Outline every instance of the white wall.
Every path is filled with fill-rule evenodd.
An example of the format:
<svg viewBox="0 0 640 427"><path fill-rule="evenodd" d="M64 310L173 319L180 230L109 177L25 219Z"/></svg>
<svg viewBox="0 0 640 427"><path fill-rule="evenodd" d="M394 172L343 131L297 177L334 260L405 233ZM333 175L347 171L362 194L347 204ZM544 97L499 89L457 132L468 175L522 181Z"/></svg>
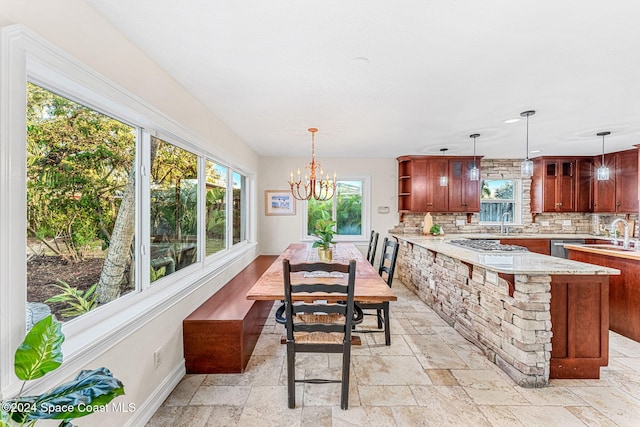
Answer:
<svg viewBox="0 0 640 427"><path fill-rule="evenodd" d="M265 254L279 254L290 242L299 242L303 235L302 202L298 202L295 216L266 216L264 204L264 190L287 190L290 171L302 168L311 158L280 158L260 157L258 188L259 210L259 239L261 252ZM326 171L336 171L338 177L350 175L369 175L371 179L371 220L372 228L380 233L380 242L388 235L387 231L391 229L398 223L397 202L397 163L396 159L354 158L320 158L321 163ZM376 209L380 206L389 206L389 214L379 214ZM360 242L358 246L366 252L366 243Z"/></svg>
<svg viewBox="0 0 640 427"><path fill-rule="evenodd" d="M208 145L206 149L254 173L258 170L258 157L244 142L111 26L90 7L80 0L58 0L54 1L36 0L0 0L0 25L19 24L58 47L139 98L197 136ZM257 255L256 247L251 247L237 262L231 263L221 272L188 295L175 300L167 310L143 320L116 339L105 337L98 344L114 342L93 359L79 363L80 357L66 359L65 366L71 366L75 371L106 366L124 383L126 395L117 399L128 404L133 403L138 410L134 413L115 413L97 414L74 421L78 426L111 426L138 425L144 416L145 403L161 403L162 393L181 376L183 369L182 320ZM22 340L22 336L16 337L20 328L4 329L0 341L4 344ZM162 363L157 369L153 369L153 351L162 347ZM2 286L26 287L26 277L18 281L4 282ZM7 259L0 259L0 269L6 268ZM25 165L15 165L17 173Z"/></svg>

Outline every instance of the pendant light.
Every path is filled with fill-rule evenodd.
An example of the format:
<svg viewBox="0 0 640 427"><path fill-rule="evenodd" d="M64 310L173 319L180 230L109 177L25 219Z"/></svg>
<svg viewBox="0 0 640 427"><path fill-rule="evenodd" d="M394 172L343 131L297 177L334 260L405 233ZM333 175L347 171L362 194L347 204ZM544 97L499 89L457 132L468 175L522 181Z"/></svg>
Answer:
<svg viewBox="0 0 640 427"><path fill-rule="evenodd" d="M442 175L439 179L440 186L447 186L448 184L448 176L446 175ZM445 154L448 149L447 148L443 148L439 150L442 152L443 156L443 158Z"/></svg>
<svg viewBox="0 0 640 427"><path fill-rule="evenodd" d="M469 179L472 181L478 181L480 177L480 171L478 167L477 168L476 155L476 138L480 136L481 135L476 133L471 135L470 134L470 138L473 138L473 145L474 143L473 152L473 166L469 171Z"/></svg>
<svg viewBox="0 0 640 427"><path fill-rule="evenodd" d="M597 180L600 181L609 180L610 176L610 172L609 168L605 165L605 161L604 154L605 154L604 141L605 136L610 135L611 132L607 131L597 133L597 136L602 136L602 155L601 166L597 170Z"/></svg>
<svg viewBox="0 0 640 427"><path fill-rule="evenodd" d="M527 177L531 177L533 174L533 162L529 158L529 116L534 115L536 111L532 110L528 110L519 114L523 117L526 117L527 121L526 134L526 155L524 160L521 165L521 172L522 176Z"/></svg>

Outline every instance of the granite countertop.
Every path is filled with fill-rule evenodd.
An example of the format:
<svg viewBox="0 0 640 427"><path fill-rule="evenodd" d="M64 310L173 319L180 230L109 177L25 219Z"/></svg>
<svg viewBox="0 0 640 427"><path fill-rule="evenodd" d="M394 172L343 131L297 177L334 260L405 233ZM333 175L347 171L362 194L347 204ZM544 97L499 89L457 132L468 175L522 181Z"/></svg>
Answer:
<svg viewBox="0 0 640 427"><path fill-rule="evenodd" d="M562 274L579 275L619 275L620 271L616 269L600 266L529 252L500 252L496 251L484 252L468 249L447 243L450 240L465 238L503 239L505 235L495 234L451 234L443 236L433 236L417 234L411 234L391 233L398 239L460 260L475 265L494 271L512 274L543 275L558 275ZM529 236L533 238L549 238L542 235L514 235L513 238L525 238ZM576 235L570 235L574 238L581 238ZM557 235L552 238L564 238ZM595 238L593 235L587 238Z"/></svg>
<svg viewBox="0 0 640 427"><path fill-rule="evenodd" d="M586 245L564 244L565 249L575 250L619 258L622 258L640 261L640 251L629 250L625 250L620 246L603 244L595 245Z"/></svg>

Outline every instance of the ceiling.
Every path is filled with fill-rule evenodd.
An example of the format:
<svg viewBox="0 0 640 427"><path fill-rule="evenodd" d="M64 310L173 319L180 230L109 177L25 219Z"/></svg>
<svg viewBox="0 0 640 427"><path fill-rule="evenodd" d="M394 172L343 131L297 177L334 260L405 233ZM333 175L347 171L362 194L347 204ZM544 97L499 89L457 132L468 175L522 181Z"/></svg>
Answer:
<svg viewBox="0 0 640 427"><path fill-rule="evenodd" d="M640 142L640 3L636 0L544 0L534 1L512 0L326 0L322 1L206 0L86 0L117 28L262 156L294 157L311 155L309 127L317 127L316 150L317 157L395 157L406 154L439 154L442 147L451 155L473 154L472 133L478 133L477 154L492 158L521 158L525 156L526 120L506 125L505 120L519 117L524 110L537 110L529 119L529 148L538 155L590 155L602 153L602 139L595 134L600 131L612 131L605 141L607 152L630 148Z"/></svg>

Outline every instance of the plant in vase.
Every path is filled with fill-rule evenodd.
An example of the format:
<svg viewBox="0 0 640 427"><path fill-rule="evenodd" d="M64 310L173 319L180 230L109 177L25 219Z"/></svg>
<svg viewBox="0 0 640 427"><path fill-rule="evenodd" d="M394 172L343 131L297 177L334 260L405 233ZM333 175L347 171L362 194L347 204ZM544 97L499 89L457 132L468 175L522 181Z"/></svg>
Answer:
<svg viewBox="0 0 640 427"><path fill-rule="evenodd" d="M318 248L318 254L321 261L332 261L332 244L334 244L333 238L336 232L334 227L336 226L336 221L319 219L315 224L315 232L313 235L319 238L313 244L313 248Z"/></svg>
<svg viewBox="0 0 640 427"><path fill-rule="evenodd" d="M59 427L73 427L72 419L98 412L117 396L124 394L124 388L121 382L105 367L92 370L83 370L72 380L58 386L51 390L38 395L22 396L23 385L17 396L3 401L0 413L0 427L21 426L33 426L39 419L52 419L60 421ZM23 342L15 352L14 370L17 377L24 381L37 379L58 368L63 362L62 345L65 338L61 330L61 324L50 315L36 323L26 336Z"/></svg>

